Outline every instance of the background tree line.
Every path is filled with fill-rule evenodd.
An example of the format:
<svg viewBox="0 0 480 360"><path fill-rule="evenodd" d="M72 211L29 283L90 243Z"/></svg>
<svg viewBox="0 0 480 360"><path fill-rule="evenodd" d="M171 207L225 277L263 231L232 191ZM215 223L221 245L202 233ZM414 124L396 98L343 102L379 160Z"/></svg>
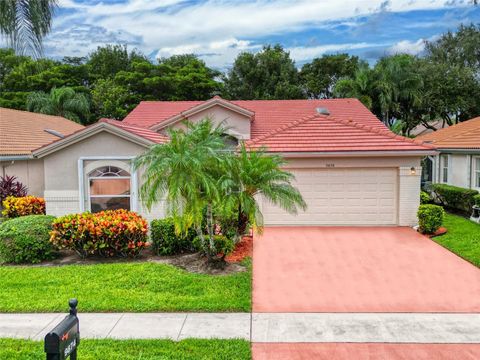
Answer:
<svg viewBox="0 0 480 360"><path fill-rule="evenodd" d="M459 26L456 32L445 33L437 41L427 42L425 52L421 57L404 54L385 56L372 66L360 58L346 54L323 55L298 68L288 52L279 45L266 45L261 52L239 54L230 69L224 73L208 67L202 60L191 54L179 55L152 61L143 54L120 45L109 45L99 48L86 57L68 57L58 60L17 55L13 49L0 49L0 106L60 115L85 124L91 123L102 117L122 119L142 100L204 100L218 94L229 99L291 99L349 97L357 97L382 120L396 131L408 135L411 129L421 123L428 127L430 121L439 119L451 124L480 115L480 25Z"/></svg>

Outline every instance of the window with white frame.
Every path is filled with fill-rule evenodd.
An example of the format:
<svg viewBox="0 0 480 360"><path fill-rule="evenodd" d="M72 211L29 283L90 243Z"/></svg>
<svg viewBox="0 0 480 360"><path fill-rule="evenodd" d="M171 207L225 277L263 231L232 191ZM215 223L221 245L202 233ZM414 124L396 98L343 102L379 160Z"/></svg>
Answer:
<svg viewBox="0 0 480 360"><path fill-rule="evenodd" d="M446 183L448 183L450 174L449 175L450 161L450 156L448 155L441 155L440 162L440 170L441 182Z"/></svg>
<svg viewBox="0 0 480 360"><path fill-rule="evenodd" d="M474 177L474 184L475 188L480 189L480 157L475 157L474 160L474 173L473 171Z"/></svg>
<svg viewBox="0 0 480 360"><path fill-rule="evenodd" d="M131 179L130 174L126 171L120 168L113 166L102 166L97 168L88 174L88 191L90 210L92 212L97 212L105 210L123 209L130 210L131 204L131 188L130 190Z"/></svg>

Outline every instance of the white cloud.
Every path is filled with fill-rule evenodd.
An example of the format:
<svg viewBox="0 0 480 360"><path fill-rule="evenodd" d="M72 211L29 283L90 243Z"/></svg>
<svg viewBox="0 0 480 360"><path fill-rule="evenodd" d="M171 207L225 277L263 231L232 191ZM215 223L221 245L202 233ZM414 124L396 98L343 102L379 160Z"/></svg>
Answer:
<svg viewBox="0 0 480 360"><path fill-rule="evenodd" d="M362 49L383 46L386 44L370 43L362 42L360 43L334 44L308 47L297 47L289 48L290 54L293 59L299 62L312 59L312 58L320 56L325 53L332 52L338 52L351 50L358 49Z"/></svg>
<svg viewBox="0 0 480 360"><path fill-rule="evenodd" d="M323 26L326 22L339 21L349 21L357 17L384 11L385 0L344 0L340 1L298 0L207 0L196 3L185 0L128 0L124 4L99 1L92 5L71 0L60 0L60 6L68 10L67 14L55 18L53 31L46 42L47 48L53 49L49 55L63 55L62 48L77 49L78 55L85 55L92 46L84 46L90 35L86 31L83 38L79 35L72 36L67 33L80 25L104 29L105 39L104 44L110 42L117 37L119 41L128 42L130 37L135 40L134 46L148 54L156 53L160 56L189 52L199 54L212 66L223 66L231 61L240 51L258 49L256 39L274 35L293 34L302 30ZM388 4L388 11L402 12L443 8L447 6L445 0L391 0ZM300 61L308 58L312 54L316 55L328 51L337 51L366 47L365 42L360 44L330 45L291 48L293 57ZM94 47L100 44L96 42Z"/></svg>
<svg viewBox="0 0 480 360"><path fill-rule="evenodd" d="M419 39L416 41L403 40L399 42L398 42L389 48L387 51L388 54L405 54L416 55L420 54L424 51L425 47L425 39Z"/></svg>

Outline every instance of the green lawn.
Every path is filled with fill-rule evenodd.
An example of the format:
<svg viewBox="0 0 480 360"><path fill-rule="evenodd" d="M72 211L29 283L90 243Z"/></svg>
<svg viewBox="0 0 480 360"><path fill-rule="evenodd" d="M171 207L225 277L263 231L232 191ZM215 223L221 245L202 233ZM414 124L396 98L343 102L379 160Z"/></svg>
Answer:
<svg viewBox="0 0 480 360"><path fill-rule="evenodd" d="M445 217L444 226L447 228L448 232L444 235L433 238L433 240L465 259L477 266L480 267L480 225L462 217L446 213Z"/></svg>
<svg viewBox="0 0 480 360"><path fill-rule="evenodd" d="M112 359L133 360L165 359L186 360L209 359L242 360L251 359L250 343L243 340L208 340L189 339L178 342L166 340L81 340L78 350L78 358L84 360ZM43 347L43 342L37 342L28 340L10 339L0 339L0 360L36 360L45 358Z"/></svg>
<svg viewBox="0 0 480 360"><path fill-rule="evenodd" d="M70 265L54 267L24 267L0 266L0 312L65 312L68 308L68 299L75 297L79 300L79 312L163 312L184 311L213 312L217 311L226 312L240 311L247 312L251 310L251 271L223 276L216 276L190 273L170 265L150 263L118 263L114 264L82 265Z"/></svg>

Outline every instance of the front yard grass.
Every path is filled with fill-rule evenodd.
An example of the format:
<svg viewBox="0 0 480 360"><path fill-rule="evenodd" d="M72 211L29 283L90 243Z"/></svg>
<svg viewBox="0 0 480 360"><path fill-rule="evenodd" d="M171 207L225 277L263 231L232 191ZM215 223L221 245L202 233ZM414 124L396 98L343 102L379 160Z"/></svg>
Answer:
<svg viewBox="0 0 480 360"><path fill-rule="evenodd" d="M75 297L79 300L78 312L166 312L183 311L206 312L248 312L251 308L251 264L247 264L249 271L227 275L208 275L191 273L170 265L151 263L117 263L113 264L77 265L38 267L0 266L0 312L65 312L68 308L68 299Z"/></svg>
<svg viewBox="0 0 480 360"><path fill-rule="evenodd" d="M80 341L78 352L78 358L83 360L112 359L132 360L166 359L175 359L190 360L205 359L244 360L251 359L250 343L244 340L209 340L189 339L178 342L167 340L85 340ZM35 360L45 358L43 343L29 340L11 339L0 339L0 360Z"/></svg>
<svg viewBox="0 0 480 360"><path fill-rule="evenodd" d="M479 267L480 267L480 225L462 217L447 213L446 212L443 226L447 228L448 232L444 235L432 238L433 240L468 261Z"/></svg>

